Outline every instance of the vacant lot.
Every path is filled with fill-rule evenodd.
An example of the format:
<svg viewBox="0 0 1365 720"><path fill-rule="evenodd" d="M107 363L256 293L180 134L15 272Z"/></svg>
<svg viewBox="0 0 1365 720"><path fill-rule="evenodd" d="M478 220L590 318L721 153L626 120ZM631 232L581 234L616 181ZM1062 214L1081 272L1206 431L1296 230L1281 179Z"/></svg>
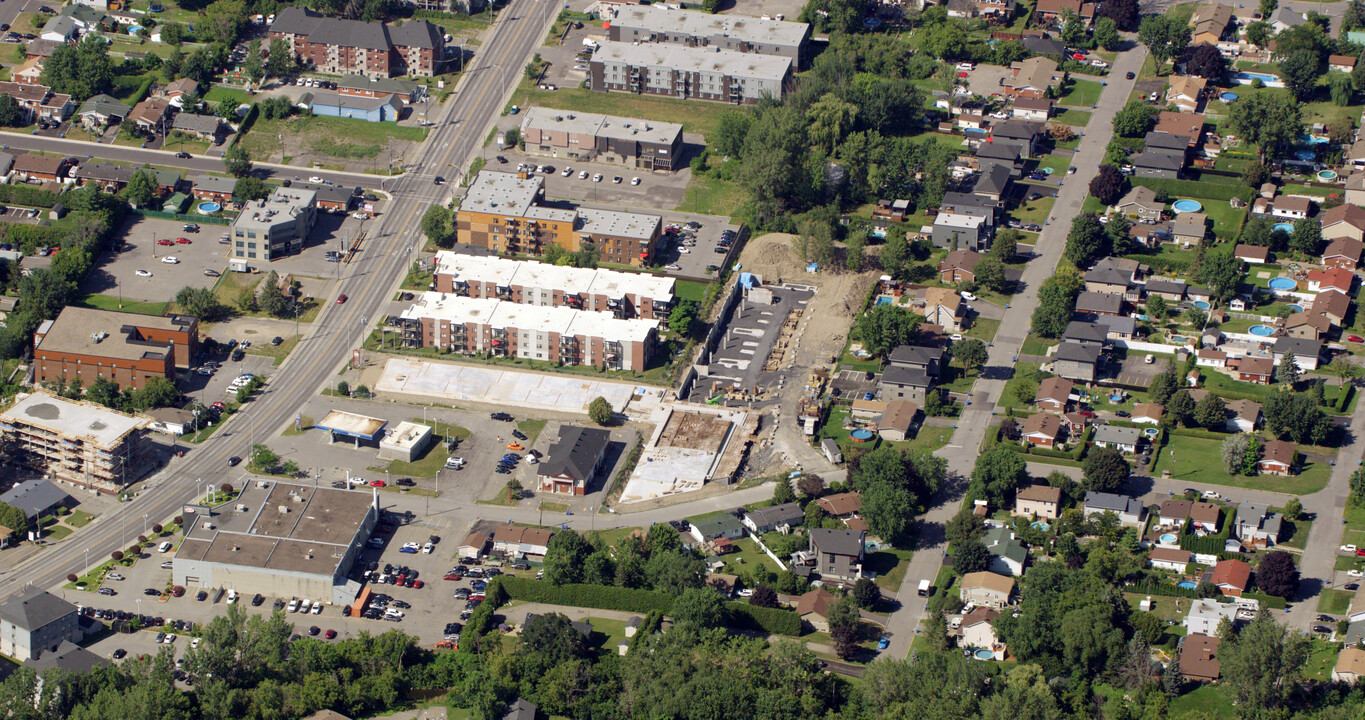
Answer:
<svg viewBox="0 0 1365 720"><path fill-rule="evenodd" d="M1330 478L1331 468L1324 463L1304 462L1300 474L1288 477L1272 475L1245 476L1228 474L1223 468L1220 450L1221 444L1219 440L1177 435L1172 435L1154 463L1152 473L1157 476L1169 469L1173 478L1188 482L1213 484L1301 495L1311 494L1322 489Z"/></svg>
<svg viewBox="0 0 1365 720"><path fill-rule="evenodd" d="M384 168L396 160L401 160L414 144L419 143L427 136L424 128L400 127L392 123L373 123L356 119L313 116L273 120L258 120L247 135L238 140L255 160L303 165L321 163L324 167L354 171L362 171Z"/></svg>

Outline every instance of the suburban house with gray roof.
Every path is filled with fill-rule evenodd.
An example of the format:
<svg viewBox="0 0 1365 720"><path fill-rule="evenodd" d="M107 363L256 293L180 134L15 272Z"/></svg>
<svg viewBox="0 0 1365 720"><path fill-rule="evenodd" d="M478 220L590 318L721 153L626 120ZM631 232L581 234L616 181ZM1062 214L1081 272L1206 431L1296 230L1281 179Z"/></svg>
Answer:
<svg viewBox="0 0 1365 720"><path fill-rule="evenodd" d="M1070 341L1065 341L1058 346L1053 357L1052 372L1060 377L1079 382L1093 382L1096 378L1101 356L1100 349L1092 345L1084 345L1078 342Z"/></svg>
<svg viewBox="0 0 1365 720"><path fill-rule="evenodd" d="M746 513L742 523L751 533L762 534L776 530L784 526L797 526L803 524L805 515L799 503L793 502L760 508Z"/></svg>
<svg viewBox="0 0 1365 720"><path fill-rule="evenodd" d="M809 550L816 555L816 568L821 577L839 580L851 583L862 577L862 566L865 550L865 532L848 530L813 529L809 531Z"/></svg>
<svg viewBox="0 0 1365 720"><path fill-rule="evenodd" d="M689 532L692 538L698 543L708 543L723 537L732 540L743 537L745 530L741 522L728 512L722 512L691 520Z"/></svg>
<svg viewBox="0 0 1365 720"><path fill-rule="evenodd" d="M1017 577L1023 575L1028 556L1027 547L1015 537L1014 531L1006 527L998 527L990 530L983 536L982 542L993 557L989 570L995 573Z"/></svg>
<svg viewBox="0 0 1365 720"><path fill-rule="evenodd" d="M31 522L42 516L59 507L63 507L74 503L74 498L49 480L38 478L19 483L0 496L0 501L23 511Z"/></svg>
<svg viewBox="0 0 1365 720"><path fill-rule="evenodd" d="M1098 427L1093 438L1093 442L1100 447L1113 447L1129 454L1135 453L1142 436L1142 429L1130 427L1122 427L1106 424Z"/></svg>
<svg viewBox="0 0 1365 720"><path fill-rule="evenodd" d="M610 433L604 429L565 425L561 428L559 441L552 447L542 463L538 465L537 474L541 491L577 495L584 495L589 485L602 469L610 439Z"/></svg>
<svg viewBox="0 0 1365 720"><path fill-rule="evenodd" d="M76 606L39 588L29 588L0 606L0 653L20 661L36 659L45 651L56 651L66 641L79 642L83 636L81 630Z"/></svg>
<svg viewBox="0 0 1365 720"><path fill-rule="evenodd" d="M1115 514L1122 525L1135 526L1141 523L1145 510L1140 500L1132 497L1110 493L1096 492L1087 492L1083 502L1083 510L1087 517L1101 515L1106 512Z"/></svg>

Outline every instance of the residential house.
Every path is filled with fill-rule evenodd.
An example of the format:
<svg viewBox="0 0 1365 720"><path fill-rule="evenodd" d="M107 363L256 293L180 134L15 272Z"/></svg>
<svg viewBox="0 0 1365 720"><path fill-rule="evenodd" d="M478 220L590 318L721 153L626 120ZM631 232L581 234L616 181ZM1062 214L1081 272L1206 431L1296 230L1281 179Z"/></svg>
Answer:
<svg viewBox="0 0 1365 720"><path fill-rule="evenodd" d="M1086 347L1076 342L1064 342L1057 346L1052 365L1052 372L1058 376L1078 382L1090 383L1095 381L1100 360L1100 350L1090 347Z"/></svg>
<svg viewBox="0 0 1365 720"><path fill-rule="evenodd" d="M29 587L0 606L0 653L19 661L37 660L44 651L56 651L64 641L79 642L83 637L79 622L77 607L61 598L38 588Z"/></svg>
<svg viewBox="0 0 1365 720"><path fill-rule="evenodd" d="M1297 449L1293 444L1282 440L1275 440L1265 444L1262 457L1257 464L1258 472L1265 474L1285 476L1293 474L1296 465Z"/></svg>
<svg viewBox="0 0 1365 720"><path fill-rule="evenodd" d="M1227 367L1235 373L1238 380L1266 385L1270 384L1274 373L1274 360L1266 357L1242 357L1232 359L1228 361Z"/></svg>
<svg viewBox="0 0 1365 720"><path fill-rule="evenodd" d="M188 78L179 78L167 84L161 91L161 95L165 97L176 107L182 107L184 99L195 96L199 93L199 83L195 80Z"/></svg>
<svg viewBox="0 0 1365 720"><path fill-rule="evenodd" d="M1139 403L1135 405L1132 415L1131 421L1135 423L1142 423L1156 425L1160 425L1160 419L1164 411L1163 405L1155 403Z"/></svg>
<svg viewBox="0 0 1365 720"><path fill-rule="evenodd" d="M1094 444L1103 447L1114 447L1128 454L1136 453L1142 436L1142 431L1138 428L1103 425L1097 428L1093 440Z"/></svg>
<svg viewBox="0 0 1365 720"><path fill-rule="evenodd" d="M1013 179L1014 171L1011 166L1001 163L990 163L984 166L973 188L973 194L986 199L997 205L1002 205L1009 192Z"/></svg>
<svg viewBox="0 0 1365 720"><path fill-rule="evenodd" d="M1257 265L1269 262L1270 252L1270 247L1244 244L1239 243L1234 249L1234 258L1241 260L1248 264Z"/></svg>
<svg viewBox="0 0 1365 720"><path fill-rule="evenodd" d="M721 538L732 540L743 537L745 530L740 521L731 514L727 512L711 515L692 521L688 532L693 540L698 544L709 543Z"/></svg>
<svg viewBox="0 0 1365 720"><path fill-rule="evenodd" d="M49 480L40 478L36 478L18 483L0 497L0 501L22 511L31 523L35 523L41 517L59 508L74 506L76 502L72 496ZM14 529L23 532L23 528Z"/></svg>
<svg viewBox="0 0 1365 720"><path fill-rule="evenodd" d="M1050 118L1053 106L1053 100L1045 98L1021 98L1015 100L1011 109L1013 118L1034 122L1045 122Z"/></svg>
<svg viewBox="0 0 1365 720"><path fill-rule="evenodd" d="M11 80L16 83L28 85L40 85L44 62L44 58L35 57L28 58L22 63L12 68L11 75Z"/></svg>
<svg viewBox="0 0 1365 720"><path fill-rule="evenodd" d="M133 107L125 119L124 124L132 123L139 131L156 135L164 135L168 129L172 107L168 99L163 97L150 97L143 100Z"/></svg>
<svg viewBox="0 0 1365 720"><path fill-rule="evenodd" d="M1155 221L1161 218L1165 205L1157 201L1155 191L1145 186L1134 186L1115 206L1120 213L1129 218L1142 219Z"/></svg>
<svg viewBox="0 0 1365 720"><path fill-rule="evenodd" d="M1116 316L1100 315L1095 318L1094 323L1105 331L1105 337L1107 341L1118 340L1129 341L1134 339L1134 335L1137 329L1136 320L1130 316Z"/></svg>
<svg viewBox="0 0 1365 720"><path fill-rule="evenodd" d="M992 649L999 643L992 623L1000 615L997 610L984 607L976 607L969 613L963 616L959 625L960 636L960 646L974 648Z"/></svg>
<svg viewBox="0 0 1365 720"><path fill-rule="evenodd" d="M887 220L894 222L902 222L910 213L909 199L879 199L876 207L873 210L873 218Z"/></svg>
<svg viewBox="0 0 1365 720"><path fill-rule="evenodd" d="M575 495L584 495L595 479L605 468L606 452L610 444L610 433L605 429L570 425L561 426L559 439L549 450L536 467L537 482L541 492Z"/></svg>
<svg viewBox="0 0 1365 720"><path fill-rule="evenodd" d="M1161 297L1169 303L1179 303L1184 301L1187 287L1187 283L1183 280L1173 280L1157 278L1151 278L1146 283L1144 288L1147 295Z"/></svg>
<svg viewBox="0 0 1365 720"><path fill-rule="evenodd" d="M56 156L39 155L30 152L15 156L12 167L12 171L17 178L28 183L39 183L47 181L56 181L65 176L70 165L74 162L71 158Z"/></svg>
<svg viewBox="0 0 1365 720"><path fill-rule="evenodd" d="M1353 272L1360 263L1365 250L1365 243L1358 239L1347 237L1338 237L1329 244L1322 255L1322 264L1329 268L1342 268ZM1364 172L1361 177L1365 177Z"/></svg>
<svg viewBox="0 0 1365 720"><path fill-rule="evenodd" d="M1022 429L1022 439L1025 444L1033 446L1048 448L1054 448L1057 443L1061 441L1061 420L1057 415L1046 413L1038 413L1027 417Z"/></svg>
<svg viewBox="0 0 1365 720"><path fill-rule="evenodd" d="M1345 185L1346 196L1344 200L1348 203L1358 205L1365 204L1365 172L1358 171L1351 174L1347 179Z"/></svg>
<svg viewBox="0 0 1365 720"><path fill-rule="evenodd" d="M912 367L890 366L882 374L878 386L878 393L886 401L905 400L923 405L928 392L934 387L935 379L924 370Z"/></svg>
<svg viewBox="0 0 1365 720"><path fill-rule="evenodd" d="M1180 643L1181 652L1178 670L1181 676L1187 680L1201 682L1215 682L1220 678L1221 668L1217 653L1221 641L1220 637L1197 634L1185 637Z"/></svg>
<svg viewBox="0 0 1365 720"><path fill-rule="evenodd" d="M1079 294L1076 301L1075 312L1080 313L1087 313L1093 315L1123 315L1123 296L1106 293L1099 293L1086 291Z"/></svg>
<svg viewBox="0 0 1365 720"><path fill-rule="evenodd" d="M817 632L829 632L828 618L831 608L838 602L838 598L823 587L817 587L800 596L796 604L795 611L801 621L808 624Z"/></svg>
<svg viewBox="0 0 1365 720"><path fill-rule="evenodd" d="M1168 570L1179 573L1185 573L1192 559L1191 552L1175 548L1158 547L1150 550L1148 554L1149 561L1153 568Z"/></svg>
<svg viewBox="0 0 1365 720"><path fill-rule="evenodd" d="M972 250L953 250L937 266L941 282L951 285L964 282L975 282L974 267L986 256Z"/></svg>
<svg viewBox="0 0 1365 720"><path fill-rule="evenodd" d="M1016 538L1013 530L1007 527L998 527L988 530L982 538L982 542L993 557L989 570L1003 575L1022 576L1028 558L1028 548Z"/></svg>
<svg viewBox="0 0 1365 720"><path fill-rule="evenodd" d="M1251 568L1247 563L1240 560L1231 559L1219 561L1212 570L1211 581L1225 596L1240 597L1250 586Z"/></svg>
<svg viewBox="0 0 1365 720"><path fill-rule="evenodd" d="M859 492L845 492L818 498L816 501L826 514L834 518L845 519L853 516L859 511L861 499Z"/></svg>
<svg viewBox="0 0 1365 720"><path fill-rule="evenodd" d="M1262 408L1260 404L1246 399L1239 399L1227 403L1228 418L1224 427L1230 432L1252 433L1259 427L1262 420Z"/></svg>
<svg viewBox="0 0 1365 720"><path fill-rule="evenodd" d="M1193 149L1199 146L1203 133L1203 127L1205 123L1205 116L1200 113L1190 113L1162 111L1157 114L1157 121L1153 128L1153 132L1177 136L1185 138L1187 149Z"/></svg>
<svg viewBox="0 0 1365 720"><path fill-rule="evenodd" d="M948 363L947 352L941 348L924 346L902 345L894 348L888 357L889 366L917 369L935 378L940 376L942 367Z"/></svg>
<svg viewBox="0 0 1365 720"><path fill-rule="evenodd" d="M1184 151L1163 149L1144 149L1143 151L1130 156L1130 163L1133 167L1134 174L1138 177L1168 179L1179 179L1186 163L1186 156Z"/></svg>
<svg viewBox="0 0 1365 720"><path fill-rule="evenodd" d="M1005 120L997 123L991 127L992 138L1010 140L1020 143L1021 147L1027 147L1027 157L1032 157L1037 154L1039 141L1043 136L1043 125L1039 123L1028 122L1013 120Z"/></svg>
<svg viewBox="0 0 1365 720"><path fill-rule="evenodd" d="M1187 636L1197 635L1216 636L1221 621L1225 619L1231 622L1235 622L1238 609L1237 605L1233 603L1221 603L1213 599L1198 599L1193 601L1182 624L1186 628Z"/></svg>
<svg viewBox="0 0 1365 720"><path fill-rule="evenodd" d="M1288 7L1279 7L1276 11L1271 14L1269 20L1272 29L1277 33L1285 31L1303 24L1307 21L1303 13L1296 12Z"/></svg>
<svg viewBox="0 0 1365 720"><path fill-rule="evenodd" d="M1086 291L1117 296L1130 302L1139 302L1141 289L1132 279L1132 273L1124 269L1106 264L1096 266L1085 272L1083 277Z"/></svg>
<svg viewBox="0 0 1365 720"><path fill-rule="evenodd" d="M1354 624L1365 620L1365 585L1356 590L1348 606L1346 618L1350 623Z"/></svg>
<svg viewBox="0 0 1365 720"><path fill-rule="evenodd" d="M1172 241L1183 246L1192 246L1197 245L1203 240L1207 233L1207 216L1202 213L1181 213L1171 223L1171 229L1170 233Z"/></svg>
<svg viewBox="0 0 1365 720"><path fill-rule="evenodd" d="M963 574L959 586L959 595L963 602L985 607L1002 608L1008 606L1015 587L1015 580L1011 576L985 571Z"/></svg>
<svg viewBox="0 0 1365 720"><path fill-rule="evenodd" d="M1064 81L1064 74L1059 72L1057 63L1048 57L1032 57L1023 61L1011 63L1011 75L1002 80L1008 94L1014 98L1045 98L1049 90Z"/></svg>
<svg viewBox="0 0 1365 720"><path fill-rule="evenodd" d="M225 204L231 201L235 190L236 178L201 175L190 178L192 193L197 200L204 201L212 201Z"/></svg>
<svg viewBox="0 0 1365 720"><path fill-rule="evenodd" d="M1169 88L1165 97L1167 104L1176 106L1184 113L1197 113L1202 102L1207 80L1196 76L1171 76L1169 83Z"/></svg>
<svg viewBox="0 0 1365 720"><path fill-rule="evenodd" d="M1141 523L1145 510L1141 502L1136 498L1111 493L1095 492L1091 491L1086 494L1083 503L1083 510L1087 517L1101 515L1106 512L1115 514L1122 525L1135 526Z"/></svg>
<svg viewBox="0 0 1365 720"><path fill-rule="evenodd" d="M1329 290L1333 290L1348 296L1354 294L1355 284L1355 276L1351 271L1338 267L1324 269L1313 269L1308 272L1306 280L1306 289L1312 292L1323 292Z"/></svg>
<svg viewBox="0 0 1365 720"><path fill-rule="evenodd" d="M1365 675L1365 650L1358 647L1344 647L1340 652L1336 663L1333 669L1331 678L1333 682L1337 682L1354 685Z"/></svg>
<svg viewBox="0 0 1365 720"><path fill-rule="evenodd" d="M494 531L491 538L493 552L507 557L516 558L527 556L543 556L547 551L548 543L555 532L548 529L509 525L499 525Z"/></svg>
<svg viewBox="0 0 1365 720"><path fill-rule="evenodd" d="M1284 530L1284 515L1274 512L1264 503L1242 503L1237 509L1237 519L1232 528L1244 545L1256 548L1276 544Z"/></svg>
<svg viewBox="0 0 1365 720"><path fill-rule="evenodd" d="M862 565L864 558L866 533L847 530L817 529L809 529L809 550L816 555L817 569L822 578L828 578L851 583L862 577Z"/></svg>
<svg viewBox="0 0 1365 720"><path fill-rule="evenodd" d="M76 113L84 126L90 129L102 129L112 122L117 121L121 122L132 111L129 106L108 95L99 94L89 98L81 105Z"/></svg>
<svg viewBox="0 0 1365 720"><path fill-rule="evenodd" d="M72 18L64 16L55 18L45 24L39 34L39 39L57 43L70 43L79 36L80 28Z"/></svg>
<svg viewBox="0 0 1365 720"><path fill-rule="evenodd" d="M1307 218L1312 209L1312 201L1305 197L1280 195L1276 197L1270 208L1270 213L1273 217L1288 220L1295 220Z"/></svg>
<svg viewBox="0 0 1365 720"><path fill-rule="evenodd" d="M1292 356L1299 369L1306 372L1316 370L1318 366L1322 349L1322 342L1318 340L1287 336L1281 336L1276 339L1273 349L1273 358L1278 364L1286 355ZM1321 294L1317 297L1329 296L1345 297L1333 291ZM1324 313L1330 320L1331 315ZM1318 304L1315 299L1315 306Z"/></svg>
<svg viewBox="0 0 1365 720"><path fill-rule="evenodd" d="M1065 413L1069 406L1070 396L1074 387L1074 383L1066 378L1055 377L1046 378L1039 383L1039 389L1033 401L1034 406L1040 410L1061 413Z"/></svg>
<svg viewBox="0 0 1365 720"><path fill-rule="evenodd" d="M1346 294L1330 290L1317 294L1313 299L1309 311L1316 314L1324 314L1334 325L1343 326L1350 310L1350 299Z"/></svg>
<svg viewBox="0 0 1365 720"><path fill-rule="evenodd" d="M750 532L759 535L774 531L785 526L798 526L804 523L804 513L799 503L792 502L760 508L745 513L742 523Z"/></svg>
<svg viewBox="0 0 1365 720"><path fill-rule="evenodd" d="M1286 318L1283 326L1287 337L1312 341L1319 341L1325 339L1332 327L1332 321L1324 315L1306 312L1297 312Z"/></svg>
<svg viewBox="0 0 1365 720"><path fill-rule="evenodd" d="M1066 54L1066 45L1058 39L1042 36L1027 34L1019 42L1034 55L1060 58Z"/></svg>
<svg viewBox="0 0 1365 720"><path fill-rule="evenodd" d="M1329 55L1328 62L1328 70L1343 72L1349 74L1354 70L1357 62L1357 57L1346 55Z"/></svg>
<svg viewBox="0 0 1365 720"><path fill-rule="evenodd" d="M1066 13L1073 13L1088 25L1093 21L1096 4L1085 0L1039 0L1035 9L1034 18L1036 25L1053 25L1060 26Z"/></svg>
<svg viewBox="0 0 1365 720"><path fill-rule="evenodd" d="M935 287L925 289L925 305L924 314L927 323L942 327L945 332L960 333L963 329L966 316L963 300L960 295L952 289Z"/></svg>
<svg viewBox="0 0 1365 720"><path fill-rule="evenodd" d="M21 112L22 120L28 122L35 122L41 119L58 122L68 119L75 107L70 95L53 93L48 86L15 82L0 82L0 94L6 95L14 99Z"/></svg>
<svg viewBox="0 0 1365 720"><path fill-rule="evenodd" d="M223 126L222 120L216 116L198 115L186 112L177 113L172 121L171 129L198 139L207 140L216 144Z"/></svg>
<svg viewBox="0 0 1365 720"><path fill-rule="evenodd" d="M1349 204L1343 204L1326 210L1321 216L1321 229L1323 238L1330 241L1340 238L1349 238L1358 242L1365 239L1365 208Z"/></svg>
<svg viewBox="0 0 1365 720"><path fill-rule="evenodd" d="M538 716L538 706L525 698L518 697L516 701L510 704L502 717L502 720L537 720ZM336 720L332 718L323 718L317 720ZM307 720L314 720L314 718L310 718Z"/></svg>
<svg viewBox="0 0 1365 720"><path fill-rule="evenodd" d="M919 404L903 399L898 399L887 403L886 409L876 423L879 436L888 441L901 442L912 438L911 432L915 425L920 409Z"/></svg>
<svg viewBox="0 0 1365 720"><path fill-rule="evenodd" d="M1205 43L1216 46L1227 32L1229 25L1233 19L1233 12L1230 6L1214 2L1197 6L1190 20L1191 32L1191 46L1198 44Z"/></svg>
<svg viewBox="0 0 1365 720"><path fill-rule="evenodd" d="M1169 499L1162 502L1158 508L1158 526L1162 528L1182 528L1189 518L1192 502L1184 499Z"/></svg>
<svg viewBox="0 0 1365 720"><path fill-rule="evenodd" d="M986 221L983 217L959 213L940 212L935 218L932 228L932 242L935 247L950 249L961 249L984 250L987 244Z"/></svg>
<svg viewBox="0 0 1365 720"><path fill-rule="evenodd" d="M1079 344L1084 347L1102 351L1109 346L1107 328L1098 322L1072 321L1068 325L1062 336L1063 342L1070 342Z"/></svg>
<svg viewBox="0 0 1365 720"><path fill-rule="evenodd" d="M1060 488L1041 484L1034 484L1016 491L1016 503L1014 514L1027 517L1047 519L1055 519L1060 515L1062 501Z"/></svg>
<svg viewBox="0 0 1365 720"><path fill-rule="evenodd" d="M314 115L359 119L369 122L397 122L402 114L403 104L396 94L388 94L381 97L371 97L348 95L333 91L308 92L300 98L300 104L307 106Z"/></svg>
<svg viewBox="0 0 1365 720"><path fill-rule="evenodd" d="M1189 515L1190 520L1195 528L1205 530L1212 533L1217 533L1221 520L1221 506L1206 502L1196 501L1191 504Z"/></svg>
<svg viewBox="0 0 1365 720"><path fill-rule="evenodd" d="M982 162L989 161L1004 164L1011 167L1017 172L1021 170L1023 166L1026 149L1016 142L1003 140L999 140L989 143L981 143L977 148L977 159Z"/></svg>

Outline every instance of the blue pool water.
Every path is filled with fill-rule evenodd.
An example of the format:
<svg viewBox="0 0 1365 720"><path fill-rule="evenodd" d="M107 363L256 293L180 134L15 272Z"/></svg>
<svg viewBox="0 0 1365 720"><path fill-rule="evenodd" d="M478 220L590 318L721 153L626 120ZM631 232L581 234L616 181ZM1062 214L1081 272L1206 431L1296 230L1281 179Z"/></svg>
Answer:
<svg viewBox="0 0 1365 720"><path fill-rule="evenodd" d="M1193 304L1195 307L1201 310L1208 310L1211 306L1209 302L1203 301L1194 301Z"/></svg>
<svg viewBox="0 0 1365 720"><path fill-rule="evenodd" d="M1031 524L1031 526L1033 529L1045 532L1050 529L1050 524L1046 522L1042 521L1037 521Z"/></svg>
<svg viewBox="0 0 1365 720"><path fill-rule="evenodd" d="M871 431L864 429L858 429L851 431L850 435L853 439L862 441L870 439L873 435Z"/></svg>
<svg viewBox="0 0 1365 720"><path fill-rule="evenodd" d="M994 653L990 650L986 649L980 649L975 652L976 659L981 660L990 660L994 657Z"/></svg>
<svg viewBox="0 0 1365 720"><path fill-rule="evenodd" d="M1303 307L1299 305L1295 304L1290 304L1286 306L1293 312L1303 312Z"/></svg>
<svg viewBox="0 0 1365 720"><path fill-rule="evenodd" d="M1192 581L1184 580L1186 581L1181 581L1176 584L1179 588L1192 590L1197 588L1197 584Z"/></svg>
<svg viewBox="0 0 1365 720"><path fill-rule="evenodd" d="M1278 230L1283 231L1288 233L1293 231L1293 223L1278 223L1273 226L1272 230Z"/></svg>
<svg viewBox="0 0 1365 720"><path fill-rule="evenodd" d="M1178 539L1176 535L1172 533L1166 533L1159 536L1160 542L1164 544L1174 544Z"/></svg>
<svg viewBox="0 0 1365 720"><path fill-rule="evenodd" d="M1223 102L1228 103L1232 102L1238 99L1238 94L1230 92L1225 92L1220 94L1220 98Z"/></svg>
<svg viewBox="0 0 1365 720"><path fill-rule="evenodd" d="M1239 84L1251 84L1255 80L1260 80L1266 85L1272 87L1282 87L1283 83L1277 75L1267 73L1263 73L1242 71L1233 75L1232 79Z"/></svg>
<svg viewBox="0 0 1365 720"><path fill-rule="evenodd" d="M1149 428L1144 428L1143 432L1147 437L1151 439L1155 439L1159 435L1160 431L1158 428Z"/></svg>
<svg viewBox="0 0 1365 720"><path fill-rule="evenodd" d="M1300 160L1307 161L1311 160L1316 157L1316 152L1312 150L1308 150L1298 150L1294 153L1296 158Z"/></svg>
<svg viewBox="0 0 1365 720"><path fill-rule="evenodd" d="M1248 332L1251 334L1263 337L1268 337L1274 334L1274 328L1267 326L1258 324L1249 328Z"/></svg>
<svg viewBox="0 0 1365 720"><path fill-rule="evenodd" d="M216 202L203 202L196 207L201 214L210 214L218 212L222 209L222 205Z"/></svg>
<svg viewBox="0 0 1365 720"><path fill-rule="evenodd" d="M1269 280L1268 285L1271 289L1285 291L1296 289L1297 283L1294 279L1286 277L1278 277Z"/></svg>
<svg viewBox="0 0 1365 720"><path fill-rule="evenodd" d="M876 305L879 306L891 304L894 302L893 298L888 296L879 296L876 301Z"/></svg>
<svg viewBox="0 0 1365 720"><path fill-rule="evenodd" d="M1297 141L1299 145L1314 145L1325 144L1329 142L1329 139L1325 136L1318 136L1306 134L1299 137Z"/></svg>
<svg viewBox="0 0 1365 720"><path fill-rule="evenodd" d="M1177 213L1191 213L1198 212L1202 209L1202 205L1197 201L1190 199L1182 199L1174 202L1172 206Z"/></svg>

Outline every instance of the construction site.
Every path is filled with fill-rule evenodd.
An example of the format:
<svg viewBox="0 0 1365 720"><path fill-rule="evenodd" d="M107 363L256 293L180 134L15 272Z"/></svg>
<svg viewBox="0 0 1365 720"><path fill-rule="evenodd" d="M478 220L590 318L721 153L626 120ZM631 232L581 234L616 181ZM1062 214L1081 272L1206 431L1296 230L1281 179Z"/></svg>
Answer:
<svg viewBox="0 0 1365 720"><path fill-rule="evenodd" d="M654 500L700 490L708 483L730 484L735 481L759 429L759 413L750 410L683 403L663 403L649 420L655 424L655 431L646 444L635 468L623 490L619 502L625 504Z"/></svg>

